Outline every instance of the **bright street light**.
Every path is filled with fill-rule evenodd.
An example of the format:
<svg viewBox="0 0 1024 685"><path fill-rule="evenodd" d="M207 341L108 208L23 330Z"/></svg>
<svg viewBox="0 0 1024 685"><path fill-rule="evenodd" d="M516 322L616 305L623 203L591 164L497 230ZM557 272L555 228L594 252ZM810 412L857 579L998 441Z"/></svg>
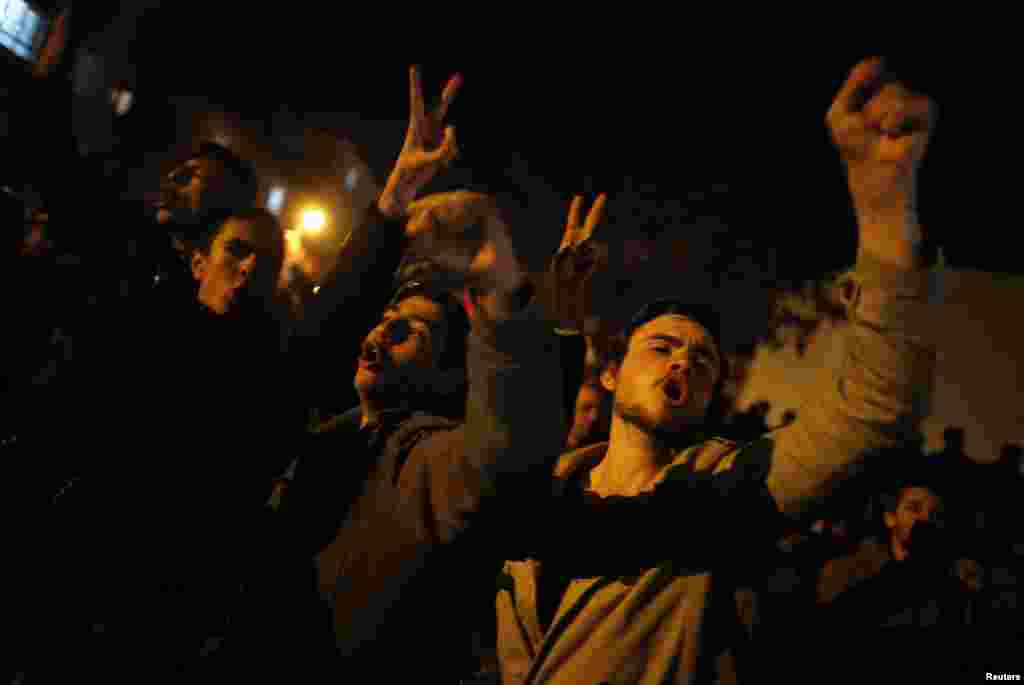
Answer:
<svg viewBox="0 0 1024 685"><path fill-rule="evenodd" d="M327 219L326 214L323 210L317 209L310 209L303 212L301 219L301 226L303 231L309 234L314 235L319 234L326 224Z"/></svg>

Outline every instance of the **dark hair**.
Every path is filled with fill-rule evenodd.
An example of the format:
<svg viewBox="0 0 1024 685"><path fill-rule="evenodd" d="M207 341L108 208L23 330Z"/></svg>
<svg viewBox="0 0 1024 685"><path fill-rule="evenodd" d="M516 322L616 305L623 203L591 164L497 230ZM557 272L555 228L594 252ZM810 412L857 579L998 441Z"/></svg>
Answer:
<svg viewBox="0 0 1024 685"><path fill-rule="evenodd" d="M410 280L400 285L389 306L396 305L403 300L416 295L423 296L441 306L443 313L445 335L443 348L438 363L438 368L443 371L457 371L464 370L466 366L467 341L470 330L470 321L462 304L451 292L432 286L428 281Z"/></svg>
<svg viewBox="0 0 1024 685"><path fill-rule="evenodd" d="M470 327L468 316L460 301L450 292L424 281L412 280L401 285L388 305L393 306L410 297L422 296L440 305L443 311L444 341L438 360L437 368L441 375L427 388L420 388L417 392L410 391L407 395L422 392L416 399L427 403L422 409L428 409L434 414L458 420L464 417L468 387L466 368L467 344Z"/></svg>
<svg viewBox="0 0 1024 685"><path fill-rule="evenodd" d="M684 316L700 324L710 333L717 345L720 340L720 320L716 310L705 304L688 302L680 298L669 297L657 300L642 307L633 317L623 332L627 344L636 330L645 324L661 316L670 315ZM623 358L626 350L622 349Z"/></svg>
<svg viewBox="0 0 1024 685"><path fill-rule="evenodd" d="M935 481L928 479L913 479L902 483L895 487L890 488L881 494L881 511L884 513L894 514L907 491L912 488L921 488L929 490L939 499L943 499L942 489L936 485Z"/></svg>
<svg viewBox="0 0 1024 685"><path fill-rule="evenodd" d="M956 466L933 461L922 455L915 445L905 447L897 447L883 452L875 456L876 463L888 462L889 467L881 467L886 472L880 476L885 480L879 489L880 495L880 508L883 513L894 513L908 488L924 488L929 490L941 499L945 499L948 479L953 475L950 470Z"/></svg>
<svg viewBox="0 0 1024 685"><path fill-rule="evenodd" d="M626 355L633 334L643 325L661 316L670 315L683 316L696 322L706 329L718 347L719 353L719 374L705 418L705 427L714 430L721 427L729 410L728 400L722 391L728 375L728 364L721 344L720 329L720 320L716 310L706 304L689 302L680 298L670 297L656 300L644 306L635 314L622 332L609 342L605 357L602 361L606 368L610 365L620 365Z"/></svg>
<svg viewBox="0 0 1024 685"><path fill-rule="evenodd" d="M213 243L230 220L241 220L251 222L256 230L266 231L276 244L276 251L279 256L277 270L282 266L285 252L285 243L284 232L277 218L268 211L262 208L250 208L237 210L217 210L210 212L208 216L204 218L199 235L192 244L193 248L207 255Z"/></svg>
<svg viewBox="0 0 1024 685"><path fill-rule="evenodd" d="M259 192L259 183L257 174L253 165L222 145L212 141L204 141L197 145L188 159L205 159L214 160L222 164L228 174L235 180L239 194L235 204L238 209L253 207L256 203Z"/></svg>
<svg viewBox="0 0 1024 685"><path fill-rule="evenodd" d="M889 483L878 496L878 503L877 514L871 517L872 520L868 522L868 530L874 529L883 540L892 535L885 519L886 514L894 515L907 492L911 488L923 488L928 490L937 497L943 505L947 499L944 494L945 490L933 476L922 474L917 477L904 478Z"/></svg>

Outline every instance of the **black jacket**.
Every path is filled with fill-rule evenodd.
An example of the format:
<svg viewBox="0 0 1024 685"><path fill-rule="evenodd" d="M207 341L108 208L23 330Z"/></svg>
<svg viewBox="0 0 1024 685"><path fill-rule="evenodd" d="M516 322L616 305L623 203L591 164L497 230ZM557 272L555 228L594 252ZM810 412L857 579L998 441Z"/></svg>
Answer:
<svg viewBox="0 0 1024 685"><path fill-rule="evenodd" d="M155 291L102 332L105 345L97 343L75 397L80 412L49 440L49 450L77 454L76 474L51 500L30 556L38 563L37 591L51 600L39 620L55 622L36 626L39 635L56 632L60 651L79 656L74 668L109 681L137 677L139 667L147 680L156 681L187 665L187 680L201 679L199 653L226 641L233 616L236 625L249 575L253 573L273 477L282 470L305 426L295 404L279 321L267 316L246 324L217 317L197 305L191 291ZM43 669L66 664L43 659Z"/></svg>

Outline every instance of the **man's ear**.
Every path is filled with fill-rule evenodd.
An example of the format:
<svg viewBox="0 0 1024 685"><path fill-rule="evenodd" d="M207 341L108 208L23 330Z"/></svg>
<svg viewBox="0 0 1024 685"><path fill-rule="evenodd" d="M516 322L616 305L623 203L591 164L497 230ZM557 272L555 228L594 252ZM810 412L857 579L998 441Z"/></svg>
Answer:
<svg viewBox="0 0 1024 685"><path fill-rule="evenodd" d="M206 260L202 253L198 250L193 250L192 256L190 262L191 269L193 277L197 282L201 282L206 272Z"/></svg>
<svg viewBox="0 0 1024 685"><path fill-rule="evenodd" d="M600 381L603 388L610 393L614 393L616 388L617 381L617 377L619 370L619 365L617 362L613 362L606 365L600 376Z"/></svg>

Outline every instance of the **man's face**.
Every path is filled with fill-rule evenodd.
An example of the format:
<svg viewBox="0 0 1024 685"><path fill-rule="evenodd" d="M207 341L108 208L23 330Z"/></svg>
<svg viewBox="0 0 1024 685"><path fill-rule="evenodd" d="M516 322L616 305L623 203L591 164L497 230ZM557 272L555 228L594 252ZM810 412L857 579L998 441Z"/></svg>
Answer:
<svg viewBox="0 0 1024 685"><path fill-rule="evenodd" d="M914 541L914 530L921 522L935 523L941 512L941 499L928 488L920 487L910 487L904 489L900 495L895 512L885 512L884 517L885 524L890 531L893 542L908 552L912 549Z"/></svg>
<svg viewBox="0 0 1024 685"><path fill-rule="evenodd" d="M354 384L361 397L382 401L401 400L401 394L428 387L431 379L436 377L438 360L443 344L443 308L437 303L421 295L411 295L385 310L381 321L368 335L364 341L358 363Z"/></svg>
<svg viewBox="0 0 1024 685"><path fill-rule="evenodd" d="M158 206L157 219L159 223L192 224L204 213L211 209L225 207L228 203L225 197L229 191L230 180L222 163L214 159L198 158L189 160L169 174L162 185L161 192L161 201Z"/></svg>
<svg viewBox="0 0 1024 685"><path fill-rule="evenodd" d="M709 332L694 321L683 316L670 314L658 317L644 324L633 333L625 356L616 373L606 373L601 378L605 388L614 393L614 414L648 432L673 433L701 423L705 418L719 374L719 351Z"/></svg>
<svg viewBox="0 0 1024 685"><path fill-rule="evenodd" d="M199 283L198 300L217 315L237 314L249 304L265 307L273 294L282 257L280 242L274 240L273 232L256 230L251 220L241 219L229 219L222 227L206 254L197 250L193 253L192 262L193 277Z"/></svg>
<svg viewBox="0 0 1024 685"><path fill-rule="evenodd" d="M601 388L586 384L581 387L577 397L573 425L567 440L567 448L573 449L583 446L595 438L596 435L607 421L607 413L604 408L604 403L605 394Z"/></svg>

